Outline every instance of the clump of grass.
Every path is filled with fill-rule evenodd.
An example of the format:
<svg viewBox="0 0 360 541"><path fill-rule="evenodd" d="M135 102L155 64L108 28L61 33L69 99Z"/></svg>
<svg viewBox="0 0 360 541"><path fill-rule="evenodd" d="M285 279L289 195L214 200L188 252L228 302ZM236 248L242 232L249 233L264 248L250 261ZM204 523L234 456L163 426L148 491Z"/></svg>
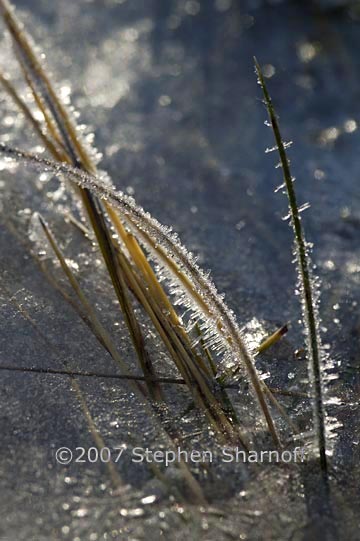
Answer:
<svg viewBox="0 0 360 541"><path fill-rule="evenodd" d="M322 373L324 369L322 365L322 351L317 319L317 309L313 285L313 281L310 270L310 259L301 221L297 199L285 146L281 134L278 119L259 64L255 58L255 65L259 83L262 89L265 103L268 113L282 167L283 178L289 205L290 216L294 234L296 252L304 322L306 331L307 354L309 362L309 372L311 384L313 391L313 415L316 432L319 460L319 464L324 478L328 483L328 468L326 450L326 439L325 412Z"/></svg>
<svg viewBox="0 0 360 541"><path fill-rule="evenodd" d="M40 138L53 160L44 159L1 145L1 151L34 163L57 175L64 176L72 181L87 213L131 338L144 378L143 394L152 401L161 402L164 397L133 306L137 301L150 319L193 398L195 403L204 413L220 439L229 442L239 441L247 448L247 441L225 389L218 377L218 365L215 361L221 353L225 359L230 359L242 368L241 375L247 374L274 442L281 445L268 401L283 414L285 413L257 373L253 359L246 347L233 313L229 310L213 284L170 230L162 226L131 199L104 184L97 170L94 154L82 141L73 119L59 98L41 61L7 0L0 0L0 11L13 40L16 58L44 121L39 122L26 103L22 99L9 79L1 75L0 81ZM69 281L89 318L93 331L118 363L126 376L126 368L111 340L69 269L53 234L42 219L42 227ZM156 262L167 278L172 295L168 294L161 284L151 263ZM186 326L178 312L178 305L192 309L191 325ZM114 229L119 237L114 238Z"/></svg>

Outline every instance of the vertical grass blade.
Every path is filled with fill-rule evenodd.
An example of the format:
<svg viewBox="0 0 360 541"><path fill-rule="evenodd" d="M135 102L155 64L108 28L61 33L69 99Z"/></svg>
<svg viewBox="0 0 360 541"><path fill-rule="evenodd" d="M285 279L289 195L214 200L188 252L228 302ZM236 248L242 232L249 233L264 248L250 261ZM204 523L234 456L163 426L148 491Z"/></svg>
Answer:
<svg viewBox="0 0 360 541"><path fill-rule="evenodd" d="M319 463L324 479L328 480L328 469L326 453L326 443L325 410L323 396L323 391L321 359L321 346L316 317L317 312L310 270L310 263L305 239L301 222L298 204L292 177L284 143L282 139L277 116L260 67L255 58L255 66L258 80L263 92L264 98L280 159L289 205L290 215L294 234L303 302L304 320L307 337L307 351L309 362L309 371L313 392L313 407L314 421L317 437L317 444L319 452Z"/></svg>

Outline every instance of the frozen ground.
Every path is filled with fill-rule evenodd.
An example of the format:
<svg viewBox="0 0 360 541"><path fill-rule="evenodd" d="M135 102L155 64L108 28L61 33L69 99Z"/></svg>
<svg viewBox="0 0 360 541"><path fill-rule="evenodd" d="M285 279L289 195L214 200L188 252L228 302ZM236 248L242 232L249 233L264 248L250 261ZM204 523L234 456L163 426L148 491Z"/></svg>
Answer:
<svg viewBox="0 0 360 541"><path fill-rule="evenodd" d="M357 241L360 222L359 158L360 18L356 5L343 11L320 11L307 2L140 0L68 1L18 0L19 13L43 51L64 95L71 89L73 103L81 113L81 120L94 129L97 148L103 152L102 164L120 189L127 190L162 222L173 225L186 245L200 256L201 265L212 270L213 279L243 324L257 317L267 333L289 320L292 328L284 341L261 360L262 368L269 371L272 385L287 389L303 389L304 361L292 355L302 344L290 229L281 218L286 214L286 198L273 190L281 181L275 154L263 153L273 143L253 71L253 54L262 64L279 113L285 139L295 141L290 152L300 203L310 202L312 207L303 214L308 239L315 243L314 258L322 283L323 340L331 357L337 362L339 376L332 393L341 400L335 411L342 424L332 461L332 489L334 520L328 529L344 540L359 540L359 337L360 249ZM208 508L176 504L144 465L133 465L126 459L118 464L121 482L103 465L88 464L58 465L54 457L55 448L94 445L82 403L83 398L107 446L134 445L159 446L160 432L120 380L102 377L89 378L11 370L7 368L89 371L111 375L118 370L70 305L52 288L31 256L28 229L32 211L41 210L56 229L69 257L79 265L82 282L96 301L129 363L134 361L102 271L88 242L60 217L59 210L72 204L59 189L58 182L19 167L9 172L0 161L1 204L0 351L1 384L0 507L2 517L0 536L10 541L183 539L313 540L326 530L310 481L302 482L302 471L293 466L233 467L215 464L208 472L194 469L210 503ZM201 434L185 440L187 445L216 448L202 421L193 414L179 418L188 403L185 391L168 386L167 392L174 407L166 414L169 426L188 436L202 427ZM1 96L0 135L23 148L36 149L37 142L12 105ZM1 35L0 65L15 75L16 63L10 61L7 39ZM305 423L304 404L292 399L283 402L300 422ZM168 364L160 350L156 361L164 372ZM168 472L175 487L180 483Z"/></svg>

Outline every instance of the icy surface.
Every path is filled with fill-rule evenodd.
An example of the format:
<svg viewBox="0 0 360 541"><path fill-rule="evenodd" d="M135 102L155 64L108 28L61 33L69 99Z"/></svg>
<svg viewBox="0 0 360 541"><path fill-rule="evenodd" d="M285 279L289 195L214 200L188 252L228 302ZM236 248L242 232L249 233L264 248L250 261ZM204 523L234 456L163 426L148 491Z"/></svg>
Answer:
<svg viewBox="0 0 360 541"><path fill-rule="evenodd" d="M113 0L103 2L26 0L17 3L24 21L46 55L49 66L64 98L70 93L83 123L94 128L96 147L103 153L102 168L109 171L118 189L132 196L163 223L172 225L188 248L198 255L201 266L212 271L213 280L242 325L255 320L261 324L247 326L249 344L258 339L259 327L265 335L287 321L292 325L286 338L257 362L269 386L306 392L304 357L293 353L303 345L293 264L291 230L280 218L287 213L286 200L273 192L281 182L281 171L274 169L274 153L264 154L273 144L272 133L264 125L265 112L258 100L252 61L254 53L262 65L279 113L284 137L294 142L289 150L299 201L312 205L302 216L307 239L315 244L312 257L322 284L321 311L323 344L338 371L329 408L344 427L334 445L334 499L339 530L345 539L357 539L359 499L359 395L358 356L360 272L358 234L360 219L360 190L358 180L359 21L355 7L335 14L304 8L304 3L220 0L214 2ZM57 448L94 445L79 399L79 389L107 446L160 445L163 437L122 381L103 377L77 378L75 388L69 376L5 370L9 367L85 371L111 375L118 371L72 306L49 284L31 254L34 246L29 239L32 212L41 211L52 224L71 264L130 365L136 362L97 252L79 230L63 218L70 209L77 216L75 203L56 178L12 165L9 170L0 157L1 250L1 331L0 336L1 396L1 536L13 540L60 540L158 539L161 532L165 539L264 539L305 539L313 521L310 485L293 466L260 466L257 471L244 466L214 465L208 473L194 469L210 503L208 509L176 505L147 467L121 462L118 468L124 486L114 491L111 475L104 465L84 464L65 467L55 463L54 452ZM193 411L179 418L190 402L185 390L166 386L172 409L163 416L186 437L186 445L216 448L203 420ZM1 140L39 153L39 144L12 104L0 94ZM283 396L282 401L303 431L311 429L306 402ZM18 80L16 64L9 62L9 42L1 33L0 66ZM157 369L175 375L144 320L147 341L155 344ZM59 268L54 270L45 248L38 255L66 287ZM168 470L168 477L180 485L176 472Z"/></svg>

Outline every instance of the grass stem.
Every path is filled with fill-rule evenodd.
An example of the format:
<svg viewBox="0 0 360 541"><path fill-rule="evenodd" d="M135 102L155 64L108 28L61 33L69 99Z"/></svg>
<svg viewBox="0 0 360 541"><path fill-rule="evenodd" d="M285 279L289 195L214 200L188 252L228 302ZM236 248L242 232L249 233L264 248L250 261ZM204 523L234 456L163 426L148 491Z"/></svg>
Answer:
<svg viewBox="0 0 360 541"><path fill-rule="evenodd" d="M323 396L321 357L321 348L316 317L316 309L309 263L309 258L304 235L295 191L288 158L282 137L276 113L259 64L255 58L256 73L263 92L265 103L274 135L281 163L288 200L295 241L300 279L302 287L303 306L307 336L307 343L310 368L310 373L314 397L313 403L314 407L314 421L316 428L320 467L325 480L328 478L328 469L326 453L326 443L325 410Z"/></svg>

